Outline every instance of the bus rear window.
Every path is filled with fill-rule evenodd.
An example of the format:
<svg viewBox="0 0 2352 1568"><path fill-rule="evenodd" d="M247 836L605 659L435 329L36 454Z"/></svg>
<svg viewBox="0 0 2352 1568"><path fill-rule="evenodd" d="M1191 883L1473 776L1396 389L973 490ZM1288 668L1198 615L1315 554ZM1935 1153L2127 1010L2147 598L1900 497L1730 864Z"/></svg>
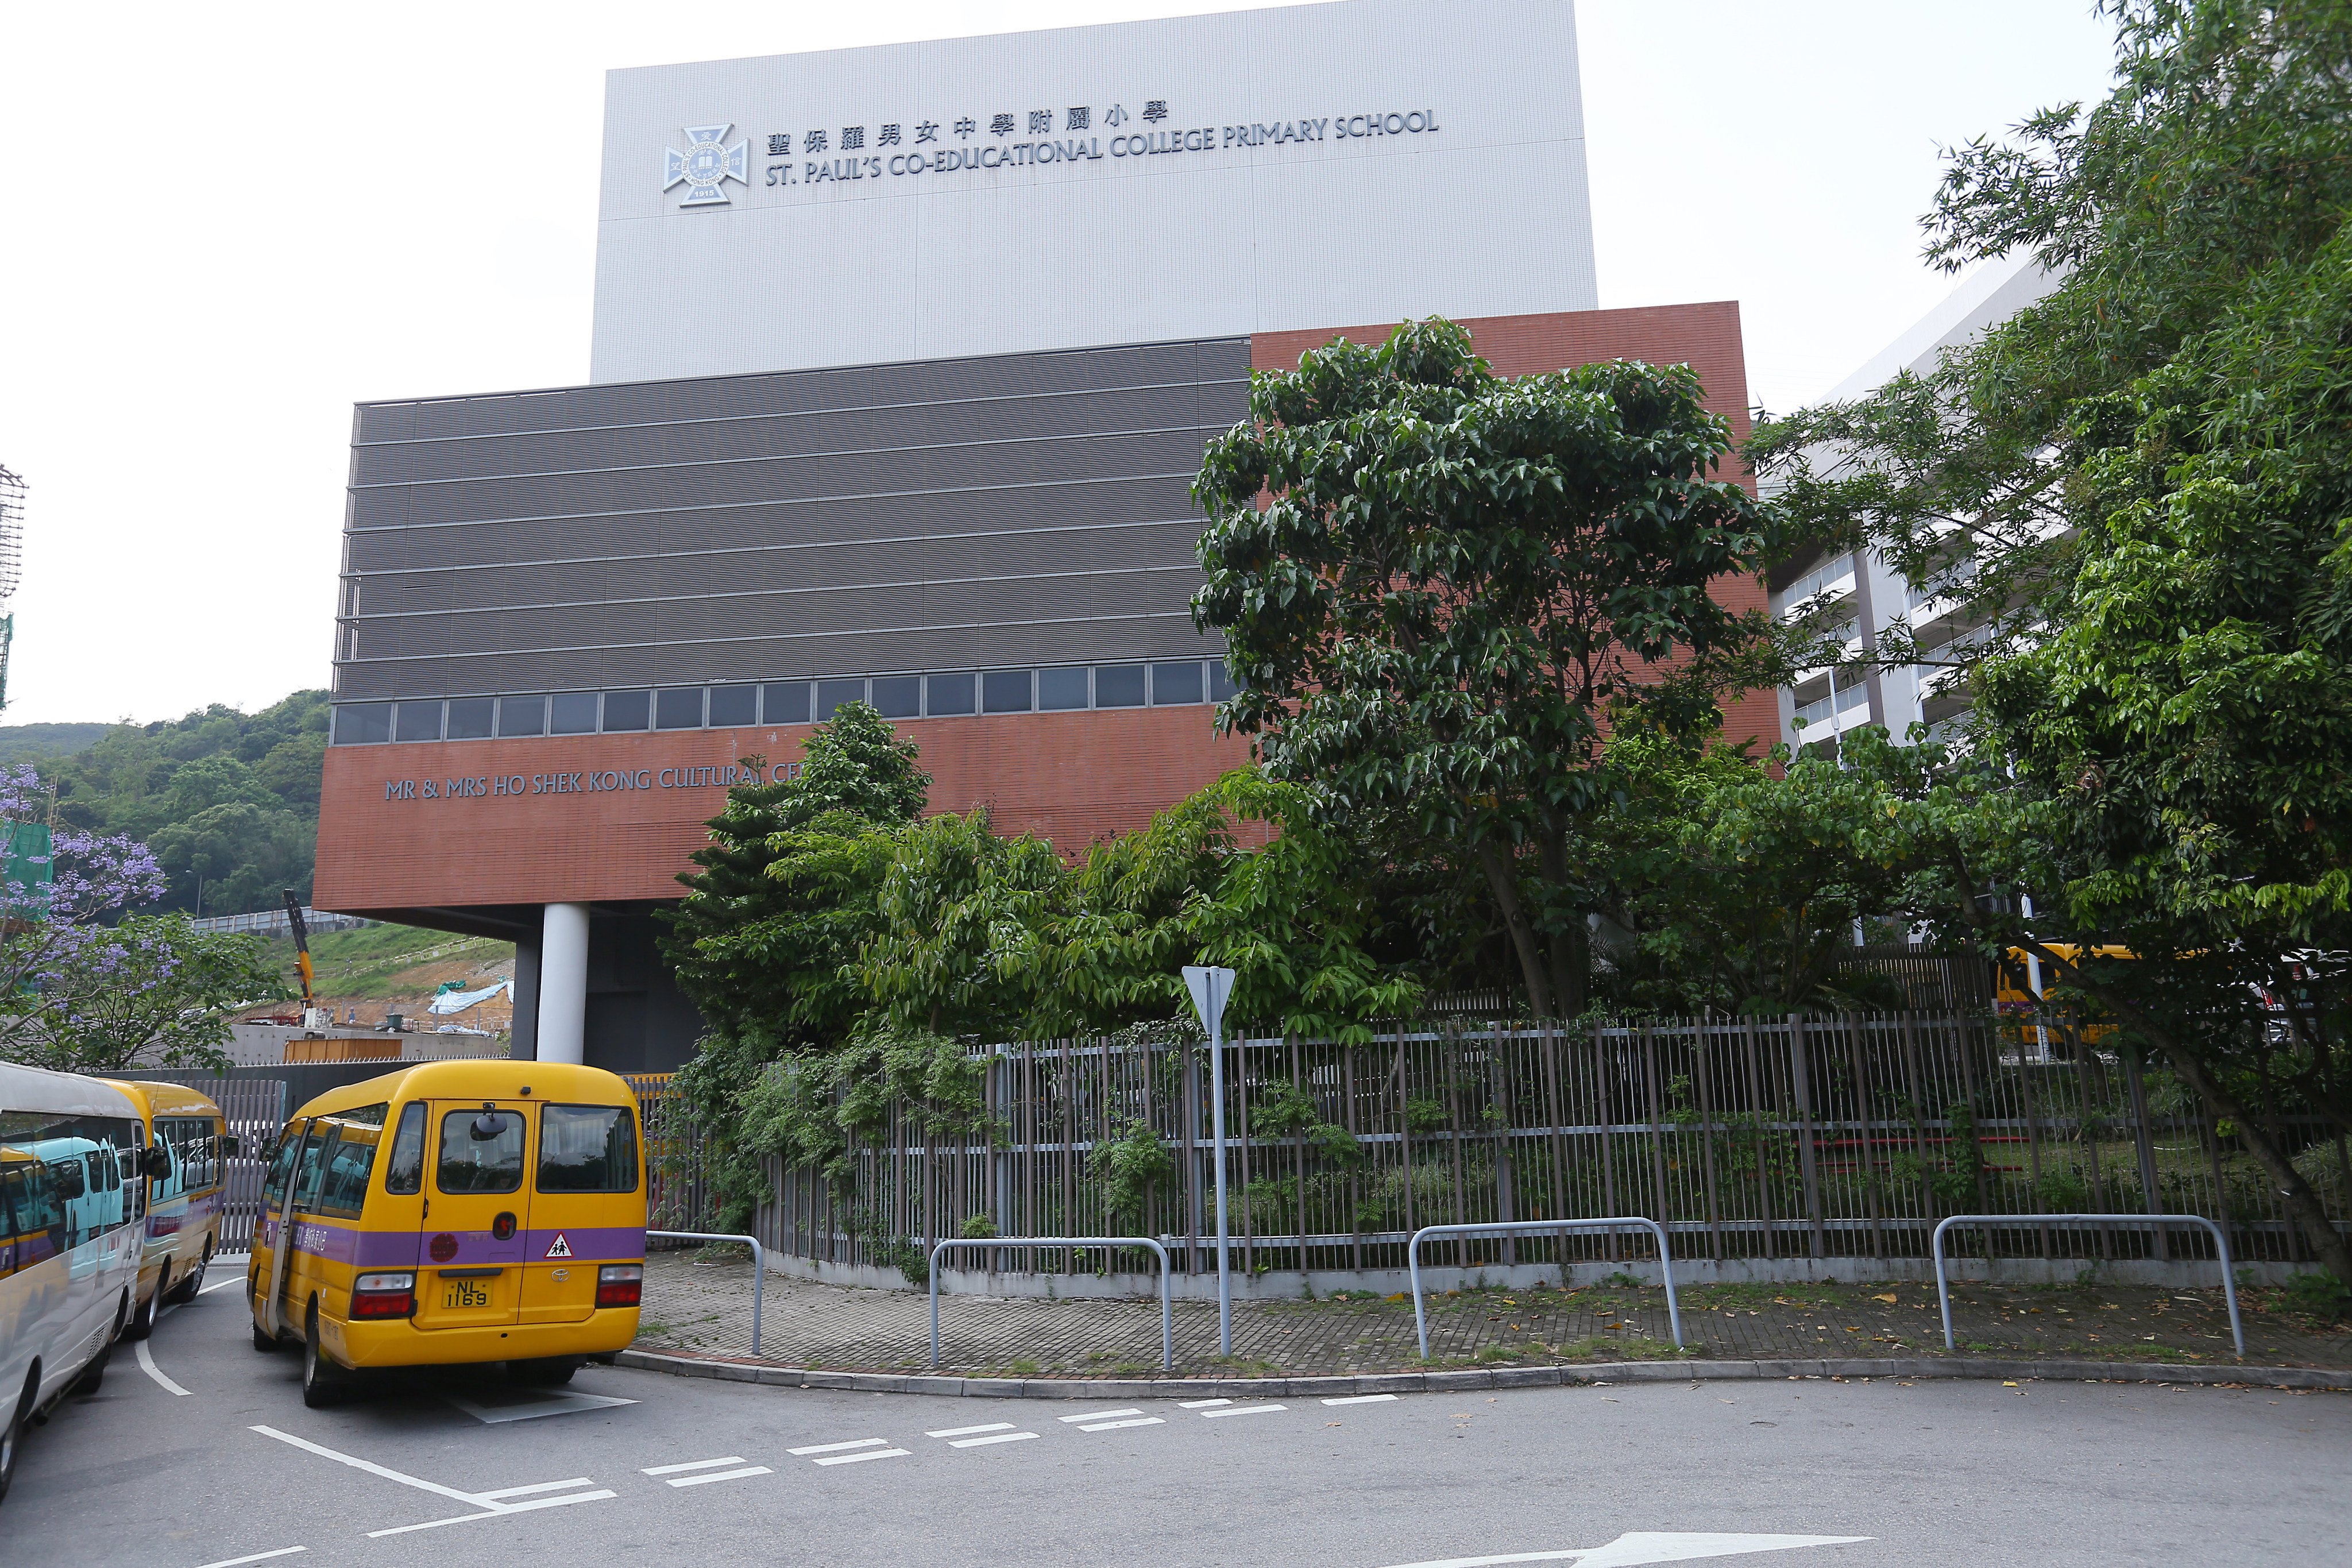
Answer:
<svg viewBox="0 0 2352 1568"><path fill-rule="evenodd" d="M637 1189L637 1153L633 1114L627 1108L572 1105L547 1105L542 1114L537 1190L542 1193L628 1193Z"/></svg>
<svg viewBox="0 0 2352 1568"><path fill-rule="evenodd" d="M445 1113L441 1127L436 1184L441 1193L451 1194L510 1193L520 1189L523 1172L524 1120L513 1111L460 1110Z"/></svg>

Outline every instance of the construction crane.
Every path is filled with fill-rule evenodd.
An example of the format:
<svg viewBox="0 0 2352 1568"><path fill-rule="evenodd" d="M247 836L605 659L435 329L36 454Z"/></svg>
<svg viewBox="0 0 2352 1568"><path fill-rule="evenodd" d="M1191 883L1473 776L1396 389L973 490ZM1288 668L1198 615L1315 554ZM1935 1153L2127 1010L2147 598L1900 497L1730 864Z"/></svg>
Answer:
<svg viewBox="0 0 2352 1568"><path fill-rule="evenodd" d="M24 500L28 488L24 479L5 467L0 465L0 710L6 706L6 681L13 633L13 611L8 605L19 583L21 570Z"/></svg>
<svg viewBox="0 0 2352 1568"><path fill-rule="evenodd" d="M313 963L308 945L307 926L300 900L293 889L284 889L283 897L289 924L289 931L296 948L296 960L302 996L302 1025L306 1037L323 1037L315 990Z"/></svg>

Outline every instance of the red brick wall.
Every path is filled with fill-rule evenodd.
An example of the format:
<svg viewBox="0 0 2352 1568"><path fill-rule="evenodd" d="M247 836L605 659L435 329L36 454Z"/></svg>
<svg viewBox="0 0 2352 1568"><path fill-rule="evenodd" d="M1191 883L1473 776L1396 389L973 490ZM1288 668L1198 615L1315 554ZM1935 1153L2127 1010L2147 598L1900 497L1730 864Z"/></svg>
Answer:
<svg viewBox="0 0 2352 1568"><path fill-rule="evenodd" d="M623 901L677 897L676 873L691 868L688 856L705 841L704 823L722 807L724 787L714 775L688 773L687 784L665 783L664 770L721 769L759 754L773 764L799 760L808 726L330 748L325 766L314 907L352 911L559 901ZM1036 833L1067 850L1145 823L1153 810L1203 787L1247 758L1246 742L1214 735L1207 706L904 721L897 728L919 746L934 810L965 811L986 805L1002 831ZM649 775L650 788L532 792L537 777L623 772ZM522 794L496 795L493 779L521 777ZM446 793L451 779L478 779L480 794ZM406 784L409 792L387 799L386 785Z"/></svg>

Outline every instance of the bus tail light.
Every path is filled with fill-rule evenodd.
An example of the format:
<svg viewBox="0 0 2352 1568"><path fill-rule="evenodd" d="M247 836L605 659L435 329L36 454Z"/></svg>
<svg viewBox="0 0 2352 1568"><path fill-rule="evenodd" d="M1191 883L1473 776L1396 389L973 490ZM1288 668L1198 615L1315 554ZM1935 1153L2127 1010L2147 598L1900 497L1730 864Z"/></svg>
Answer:
<svg viewBox="0 0 2352 1568"><path fill-rule="evenodd" d="M596 1308L623 1308L638 1306L641 1300L643 1268L642 1265L605 1265L599 1268L595 1300Z"/></svg>
<svg viewBox="0 0 2352 1568"><path fill-rule="evenodd" d="M349 1318L355 1321L408 1318L415 1310L415 1274L404 1272L362 1273L356 1278L351 1297Z"/></svg>

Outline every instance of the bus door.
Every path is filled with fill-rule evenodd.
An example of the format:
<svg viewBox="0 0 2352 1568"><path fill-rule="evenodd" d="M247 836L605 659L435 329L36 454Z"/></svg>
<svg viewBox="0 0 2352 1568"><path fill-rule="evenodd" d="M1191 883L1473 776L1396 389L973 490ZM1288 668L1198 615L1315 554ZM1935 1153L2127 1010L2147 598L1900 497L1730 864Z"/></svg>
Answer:
<svg viewBox="0 0 2352 1568"><path fill-rule="evenodd" d="M265 1178L263 1210L257 1219L252 1245L254 1277L259 1283L259 1319L264 1333L281 1337L291 1324L282 1309L292 1271L292 1227L297 1204L297 1170L306 1157L314 1170L323 1133L311 1120L302 1120L288 1124Z"/></svg>
<svg viewBox="0 0 2352 1568"><path fill-rule="evenodd" d="M540 1107L540 1133L534 1167L530 1253L525 1264L521 1319L526 1324L587 1321L597 1307L600 1265L609 1262L637 1263L644 1258L644 1197L639 1189L639 1155L634 1111L626 1106L549 1103Z"/></svg>
<svg viewBox="0 0 2352 1568"><path fill-rule="evenodd" d="M430 1160L424 1210L415 1326L421 1330L508 1326L520 1321L523 1268L530 1243L530 1195L525 1165L535 1110L529 1101L429 1101Z"/></svg>

